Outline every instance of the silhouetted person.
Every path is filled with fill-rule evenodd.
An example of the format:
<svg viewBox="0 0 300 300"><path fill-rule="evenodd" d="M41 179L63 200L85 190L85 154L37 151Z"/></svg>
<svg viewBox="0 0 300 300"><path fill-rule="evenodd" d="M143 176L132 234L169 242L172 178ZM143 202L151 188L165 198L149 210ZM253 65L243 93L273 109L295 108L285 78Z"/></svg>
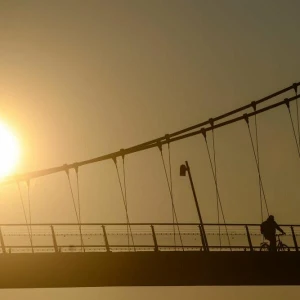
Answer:
<svg viewBox="0 0 300 300"><path fill-rule="evenodd" d="M282 233L282 234L286 234L285 233L279 226L275 221L274 216L272 215L270 215L267 220L262 223L261 226L261 233L264 235L265 239L269 240L270 242L270 251L276 252L276 229Z"/></svg>

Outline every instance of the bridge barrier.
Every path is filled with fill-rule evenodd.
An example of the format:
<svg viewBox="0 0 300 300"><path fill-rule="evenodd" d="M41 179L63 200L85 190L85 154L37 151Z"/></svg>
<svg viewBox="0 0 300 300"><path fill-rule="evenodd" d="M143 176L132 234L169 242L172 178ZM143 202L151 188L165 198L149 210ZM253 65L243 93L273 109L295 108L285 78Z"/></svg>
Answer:
<svg viewBox="0 0 300 300"><path fill-rule="evenodd" d="M79 226L78 224L34 224L30 225L22 224L10 224L0 225L0 231L1 253L11 253L70 252L102 252L109 251L113 252L142 251L204 251L200 231L200 225L195 223L182 223L178 224L164 223L133 223L129 225L125 223L113 224L84 223ZM260 251L261 243L265 241L260 233L260 224L204 224L206 234L209 248L209 251ZM300 245L300 225L287 225L281 225L287 235L281 237L281 241L289 247L291 251L298 251L298 245Z"/></svg>

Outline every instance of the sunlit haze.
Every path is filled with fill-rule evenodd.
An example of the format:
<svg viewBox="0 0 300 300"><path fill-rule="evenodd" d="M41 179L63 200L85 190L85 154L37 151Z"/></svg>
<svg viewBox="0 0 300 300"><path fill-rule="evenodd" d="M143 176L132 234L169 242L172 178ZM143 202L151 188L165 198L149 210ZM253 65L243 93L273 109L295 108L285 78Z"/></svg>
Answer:
<svg viewBox="0 0 300 300"><path fill-rule="evenodd" d="M21 174L71 164L118 151L205 121L250 103L300 81L299 0L144 0L12 0L0 0L0 181L16 173ZM65 172L32 179L28 182L20 182L19 189L15 182L0 186L0 224L21 224L29 220L33 223L77 223L73 199L79 189L81 223L113 223L126 222L124 203L114 161L111 159L79 168L79 185L73 169L69 172L71 185ZM262 180L269 209L279 224L300 224L299 180L300 176L300 162L288 108L284 105L257 115L259 160ZM267 216L266 205L262 205L261 188L256 164L246 122L242 121L215 130L215 137L217 181L226 223L259 223ZM298 299L300 288L209 287L181 288L122 288L23 290L0 290L1 299L43 300L82 299L96 300L183 299L227 300ZM189 161L204 224L220 221L215 183L204 139L201 135L171 143L172 186L176 211L180 223L198 223L198 217L188 177L179 175L180 164ZM126 187L129 221L135 223L163 223L174 222L169 190L159 149L153 148L145 151L125 156ZM290 91L267 103L271 104L295 96L295 90ZM298 133L296 105L292 102L291 113ZM169 175L168 148L164 144L163 153ZM211 131L206 136L213 156ZM250 122L254 141L256 138L253 117ZM120 157L118 164L123 184L122 161ZM288 274L286 269L277 276ZM246 113L254 112L252 106Z"/></svg>
<svg viewBox="0 0 300 300"><path fill-rule="evenodd" d="M19 160L20 152L20 147L18 141L16 137L11 131L8 126L2 123L0 123L0 179L4 178L6 176L11 174L14 170Z"/></svg>

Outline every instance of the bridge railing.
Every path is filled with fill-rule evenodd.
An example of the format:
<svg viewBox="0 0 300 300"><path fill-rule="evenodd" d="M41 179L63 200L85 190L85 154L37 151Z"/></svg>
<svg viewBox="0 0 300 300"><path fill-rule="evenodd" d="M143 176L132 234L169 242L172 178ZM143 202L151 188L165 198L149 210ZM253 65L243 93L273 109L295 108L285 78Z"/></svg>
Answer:
<svg viewBox="0 0 300 300"><path fill-rule="evenodd" d="M195 223L182 223L178 224L162 223L133 223L129 225L125 223L113 224L84 223L79 226L78 224L34 224L30 225L22 224L10 224L0 225L0 241L2 253L16 253L67 252L102 252L109 251L113 252L144 251L205 251L202 241L200 225ZM260 224L204 224L209 251L260 251L261 243L265 241L260 233ZM300 225L288 225L286 224L281 226L287 234L281 237L281 241L289 247L290 251L298 251L298 244L300 247Z"/></svg>

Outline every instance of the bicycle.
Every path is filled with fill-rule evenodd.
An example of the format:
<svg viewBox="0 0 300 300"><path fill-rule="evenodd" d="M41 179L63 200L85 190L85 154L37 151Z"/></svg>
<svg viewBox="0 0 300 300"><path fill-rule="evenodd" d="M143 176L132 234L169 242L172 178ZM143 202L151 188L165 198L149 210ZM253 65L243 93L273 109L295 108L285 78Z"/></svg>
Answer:
<svg viewBox="0 0 300 300"><path fill-rule="evenodd" d="M290 251L290 249L286 244L282 243L281 239L280 238L281 235L285 235L283 234L276 234L276 239L277 237L276 243L276 247L277 251ZM270 247L269 243L265 242L263 242L260 247L260 251L270 251Z"/></svg>

